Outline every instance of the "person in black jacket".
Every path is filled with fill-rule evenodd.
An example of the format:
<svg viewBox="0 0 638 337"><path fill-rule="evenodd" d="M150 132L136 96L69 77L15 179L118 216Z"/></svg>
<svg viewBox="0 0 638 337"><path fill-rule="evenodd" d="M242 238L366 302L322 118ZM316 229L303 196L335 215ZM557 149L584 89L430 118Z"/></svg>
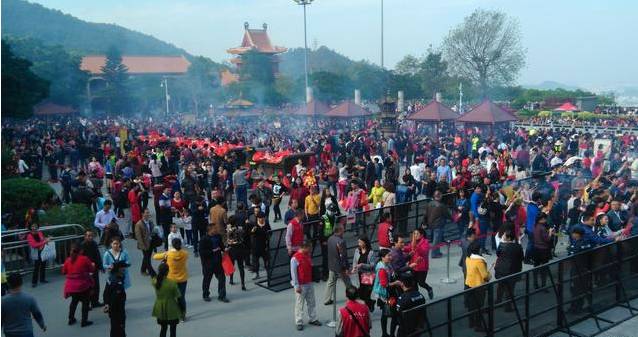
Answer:
<svg viewBox="0 0 638 337"><path fill-rule="evenodd" d="M99 271L104 271L101 255L97 244L94 240L94 234L90 229L85 232L83 243L82 241L81 248L82 254L90 259L95 265L97 269L93 274L94 283L94 287L91 296L91 307L94 308L103 306L103 304L99 302L100 287L99 278Z"/></svg>
<svg viewBox="0 0 638 337"><path fill-rule="evenodd" d="M191 222L192 228L194 256L197 257L199 256L199 242L201 237L203 239L206 234L206 230L208 222L206 218L209 211L207 203L205 199L200 195L191 206Z"/></svg>
<svg viewBox="0 0 638 337"><path fill-rule="evenodd" d="M497 260L494 268L496 280L519 272L522 270L522 265L524 258L522 246L516 241L512 224L504 224L507 228L503 230L503 235L497 250ZM504 295L508 301L511 301L513 297L516 279L509 278L499 282L497 288L497 294L496 303L501 302ZM505 308L506 313L513 311L512 302L508 302Z"/></svg>
<svg viewBox="0 0 638 337"><path fill-rule="evenodd" d="M210 284L214 275L218 282L218 299L222 302L228 303L229 301L226 297L225 276L222 264L222 255L225 249L222 237L219 233L218 227L210 224L207 228L207 234L201 238L199 247L200 253L200 259L202 267L203 278L202 287L204 301L209 302L211 301L210 294Z"/></svg>
<svg viewBox="0 0 638 337"><path fill-rule="evenodd" d="M411 336L418 332L425 332L426 313L425 308L426 301L424 296L418 291L418 287L415 279L411 272L407 272L400 276L401 286L403 291L397 300L396 309L398 321L398 325L397 337L404 337Z"/></svg>
<svg viewBox="0 0 638 337"><path fill-rule="evenodd" d="M267 222L264 213L258 212L256 225L252 227L250 231L252 239L250 241L252 245L251 249L253 260L253 272L255 273L254 280L259 278L259 259L261 258L264 263L264 267L267 271L269 260L269 254L268 250L269 244L269 239L271 227Z"/></svg>

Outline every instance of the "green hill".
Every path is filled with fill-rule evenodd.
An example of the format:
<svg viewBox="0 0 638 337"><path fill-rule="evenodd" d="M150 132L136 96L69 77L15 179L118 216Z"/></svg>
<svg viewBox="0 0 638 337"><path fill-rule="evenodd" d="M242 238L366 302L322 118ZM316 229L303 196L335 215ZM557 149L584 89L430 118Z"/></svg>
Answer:
<svg viewBox="0 0 638 337"><path fill-rule="evenodd" d="M164 42L152 36L124 28L113 24L93 23L84 21L60 11L47 8L41 5L21 0L3 0L1 8L1 23L2 37L22 38L26 37L35 38L42 41L48 45L62 45L65 49L83 54L102 54L110 45L117 45L123 54L136 55L188 55L187 52L169 43Z"/></svg>

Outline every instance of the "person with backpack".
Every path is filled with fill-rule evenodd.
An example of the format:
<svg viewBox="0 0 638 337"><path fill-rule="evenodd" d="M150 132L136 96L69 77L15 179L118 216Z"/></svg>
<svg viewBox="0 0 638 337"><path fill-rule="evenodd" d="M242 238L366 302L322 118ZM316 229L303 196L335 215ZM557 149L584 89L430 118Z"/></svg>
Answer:
<svg viewBox="0 0 638 337"><path fill-rule="evenodd" d="M339 313L337 316L337 320L335 334L339 337L370 337L371 325L370 314L367 306L357 301L358 293L358 289L353 286L346 287L346 296L347 300L344 306L339 309Z"/></svg>

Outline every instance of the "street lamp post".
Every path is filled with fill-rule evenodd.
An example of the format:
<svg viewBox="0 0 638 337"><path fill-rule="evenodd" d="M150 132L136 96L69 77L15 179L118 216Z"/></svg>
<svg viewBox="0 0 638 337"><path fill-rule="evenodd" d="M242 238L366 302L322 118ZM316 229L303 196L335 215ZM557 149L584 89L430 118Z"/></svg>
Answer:
<svg viewBox="0 0 638 337"><path fill-rule="evenodd" d="M169 114L169 103L170 97L168 91L168 84L167 77L164 77L160 85L162 87L165 89L165 94L166 112L166 116L170 115Z"/></svg>
<svg viewBox="0 0 638 337"><path fill-rule="evenodd" d="M311 4L315 0L294 0L296 4L303 6L304 20L304 60L305 82L305 87L306 103L309 103L310 97L309 92L308 69L308 58L307 35L306 12L306 6Z"/></svg>
<svg viewBox="0 0 638 337"><path fill-rule="evenodd" d="M381 68L384 69L384 4L383 0L381 0Z"/></svg>

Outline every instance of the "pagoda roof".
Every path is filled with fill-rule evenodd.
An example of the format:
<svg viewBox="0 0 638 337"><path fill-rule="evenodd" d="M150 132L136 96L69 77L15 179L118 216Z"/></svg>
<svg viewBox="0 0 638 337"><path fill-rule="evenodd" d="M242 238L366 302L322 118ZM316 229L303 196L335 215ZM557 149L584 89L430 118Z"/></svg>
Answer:
<svg viewBox="0 0 638 337"><path fill-rule="evenodd" d="M239 81L239 77L238 75L231 72L227 69L224 69L224 70L220 72L221 86L226 86Z"/></svg>
<svg viewBox="0 0 638 337"><path fill-rule="evenodd" d="M128 74L185 74L188 70L191 64L184 56L122 56L122 62L128 69ZM106 62L106 56L102 55L90 55L82 58L80 69L88 72L94 75L102 74L102 68Z"/></svg>
<svg viewBox="0 0 638 337"><path fill-rule="evenodd" d="M455 120L460 117L458 114L440 102L433 100L427 104L420 109L415 112L407 117L406 119L410 120L419 121L426 121L437 122L447 120Z"/></svg>
<svg viewBox="0 0 638 337"><path fill-rule="evenodd" d="M295 115L306 116L323 116L332 109L325 103L314 99L312 101L307 103L292 111L291 113Z"/></svg>
<svg viewBox="0 0 638 337"><path fill-rule="evenodd" d="M251 51L256 51L261 53L276 54L287 51L286 47L273 46L267 32L267 25L263 24L263 29L249 29L248 23L244 23L245 30L241 45L238 47L228 49L227 52L231 54L242 54Z"/></svg>
<svg viewBox="0 0 638 337"><path fill-rule="evenodd" d="M359 105L353 102L348 100L338 105L329 111L325 115L326 117L337 118L351 118L366 117L371 115L370 112Z"/></svg>
<svg viewBox="0 0 638 337"><path fill-rule="evenodd" d="M519 119L507 111L487 99L483 101L483 102L476 106L467 113L457 119L458 122L483 124L491 124L505 122L517 121Z"/></svg>

